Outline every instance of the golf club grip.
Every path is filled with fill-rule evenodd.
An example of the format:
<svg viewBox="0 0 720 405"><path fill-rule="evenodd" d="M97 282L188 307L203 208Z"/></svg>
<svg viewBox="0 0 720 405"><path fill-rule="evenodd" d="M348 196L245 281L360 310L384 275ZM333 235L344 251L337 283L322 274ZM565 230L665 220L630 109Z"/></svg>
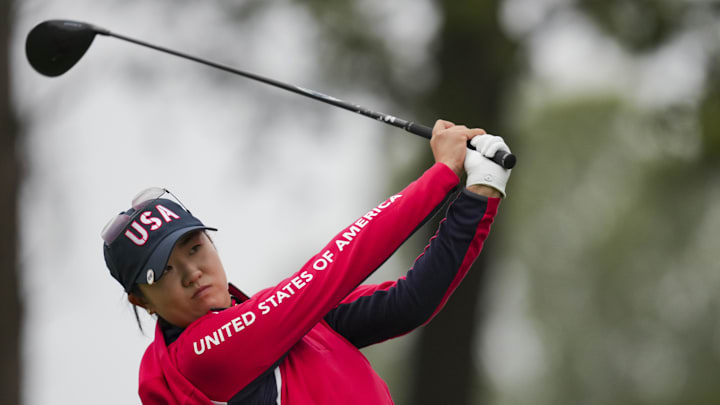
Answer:
<svg viewBox="0 0 720 405"><path fill-rule="evenodd" d="M515 165L517 160L514 154L500 150L495 153L495 155L489 159L506 169L512 169ZM423 125L410 122L405 128L407 131L431 140L432 134L432 128ZM467 145L468 149L476 150L476 149L468 140Z"/></svg>

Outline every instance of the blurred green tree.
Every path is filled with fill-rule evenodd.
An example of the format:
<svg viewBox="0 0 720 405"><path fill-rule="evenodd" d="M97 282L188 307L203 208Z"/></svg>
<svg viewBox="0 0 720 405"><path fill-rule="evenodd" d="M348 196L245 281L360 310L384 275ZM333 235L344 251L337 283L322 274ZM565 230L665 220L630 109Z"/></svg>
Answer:
<svg viewBox="0 0 720 405"><path fill-rule="evenodd" d="M684 35L694 35L698 47L707 53L703 90L692 98L650 106L637 104L629 94L613 96L590 93L561 97L541 97L542 85L520 93L513 108L515 149L521 157L522 175L514 176L511 191L514 197L506 202L505 211L510 213L497 264L527 280L529 298L525 311L543 350L532 384L502 387L496 397L499 404L525 403L544 404L712 404L720 402L720 392L713 378L720 365L718 330L720 276L715 251L720 242L720 211L716 202L720 191L718 164L720 128L717 27L720 22L720 10L713 2L659 1L578 1L574 5L609 38L613 39L633 58L651 57Z"/></svg>

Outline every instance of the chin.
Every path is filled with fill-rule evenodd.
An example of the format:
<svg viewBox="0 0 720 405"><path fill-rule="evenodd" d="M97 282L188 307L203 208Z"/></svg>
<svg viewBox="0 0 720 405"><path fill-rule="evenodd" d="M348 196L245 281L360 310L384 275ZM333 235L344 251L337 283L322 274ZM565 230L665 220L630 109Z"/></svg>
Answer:
<svg viewBox="0 0 720 405"><path fill-rule="evenodd" d="M208 305L208 310L211 308L224 308L228 307L229 301L227 292L221 291L223 292L214 293L205 297L200 298L204 298L204 302Z"/></svg>

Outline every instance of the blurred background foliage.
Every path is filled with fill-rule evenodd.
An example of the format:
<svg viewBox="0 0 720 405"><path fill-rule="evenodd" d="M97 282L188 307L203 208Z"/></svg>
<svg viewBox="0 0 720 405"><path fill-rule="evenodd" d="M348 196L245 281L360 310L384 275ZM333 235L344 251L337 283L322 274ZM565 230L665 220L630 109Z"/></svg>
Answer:
<svg viewBox="0 0 720 405"><path fill-rule="evenodd" d="M435 70L433 85L409 105L403 95L412 93L376 64L391 60L393 43L378 47L372 32L349 30L351 37L342 37L348 27L366 27L370 22L345 25L332 38L341 40L339 50L369 57L375 67L359 80L378 80L375 85L392 93L401 106L416 105L412 117L441 117L503 134L521 158L497 224L481 259L442 314L421 332L406 360L410 366L401 377L391 376L406 392L393 392L399 403L663 404L716 403L720 398L713 376L720 365L717 314L718 263L713 252L720 241L717 162L720 112L718 101L718 3L709 2L633 0L599 1L547 1L543 17L513 33L501 24L502 1L437 1L433 3L441 17L428 68ZM535 73L528 61L534 36L557 16L569 13L576 14L624 52L629 61L647 60L685 36L704 51L703 82L698 91L673 99L639 102L632 86L559 92ZM487 312L504 300L491 297L522 285L523 298L509 317L521 326L502 332L504 323ZM530 2L514 1L516 10L534 7ZM514 361L489 353L500 348ZM490 337L509 333L502 345ZM427 154L418 167L426 167L431 160ZM598 66L604 63L603 54L596 54ZM527 347L508 347L508 340ZM371 38L358 42L358 32ZM411 178L399 175L398 185ZM516 371L502 363L515 362Z"/></svg>
<svg viewBox="0 0 720 405"><path fill-rule="evenodd" d="M439 117L502 134L519 159L493 231L480 260L443 312L416 336L365 351L389 385L398 404L717 404L720 400L720 389L714 381L720 368L720 274L717 253L720 242L720 43L720 2L709 0L488 0L478 1L436 0L423 3L438 21L416 21L433 35L424 54L407 54L398 38L405 38L383 17L413 3L338 0L301 2L295 0L281 6L302 9L316 28L324 90L343 99L343 92L357 91L374 100L369 105L429 124ZM565 86L538 67L539 37L570 19L588 27L621 55L623 70L615 71L615 85L586 86L576 79ZM662 64L669 49L699 75L694 87L673 92L672 76L643 87L643 67ZM220 4L234 20L249 21L279 6L256 0ZM404 162L394 165L387 190L395 190L432 162L427 150L408 165ZM597 50L579 69L600 69L616 60ZM412 260L435 228L431 225L413 240L405 262ZM388 160L397 153L395 129L387 129ZM384 360L393 349L402 352L391 365ZM4 188L3 195L16 195L12 180ZM3 136L13 140L11 128L7 124ZM3 361L4 367L17 367L13 362ZM391 270L402 275L404 267Z"/></svg>

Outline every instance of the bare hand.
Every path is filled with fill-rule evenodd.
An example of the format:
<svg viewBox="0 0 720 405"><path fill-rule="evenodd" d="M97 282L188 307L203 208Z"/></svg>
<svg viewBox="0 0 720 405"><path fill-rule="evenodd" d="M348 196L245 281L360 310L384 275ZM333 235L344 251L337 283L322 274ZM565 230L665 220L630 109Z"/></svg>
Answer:
<svg viewBox="0 0 720 405"><path fill-rule="evenodd" d="M465 156L467 148L467 141L477 135L481 135L486 133L483 129L477 128L470 129L463 125L456 125L452 122L441 120L437 120L433 128L430 144L436 162L444 163L454 171L459 176L462 174Z"/></svg>

